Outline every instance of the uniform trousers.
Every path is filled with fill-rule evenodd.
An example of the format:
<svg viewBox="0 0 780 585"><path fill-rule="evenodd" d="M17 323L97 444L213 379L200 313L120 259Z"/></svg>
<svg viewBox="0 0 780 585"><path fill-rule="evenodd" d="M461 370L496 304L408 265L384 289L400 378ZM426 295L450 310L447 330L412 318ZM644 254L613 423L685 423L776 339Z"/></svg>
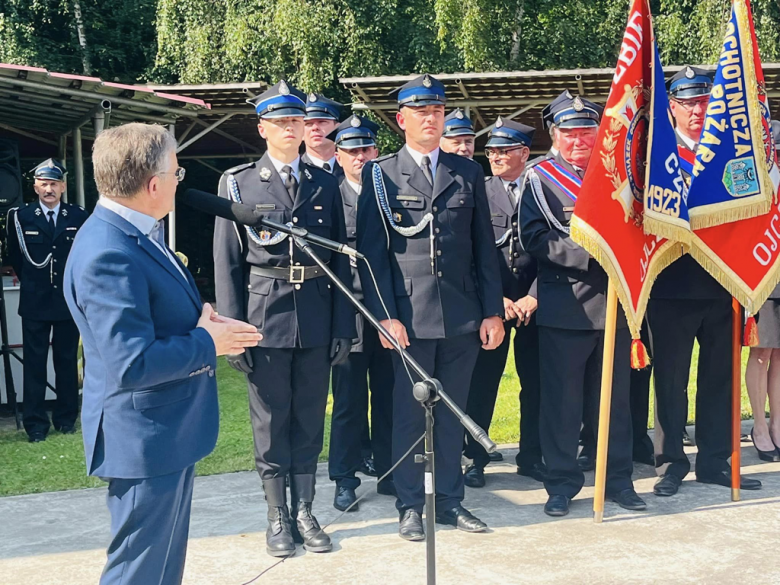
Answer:
<svg viewBox="0 0 780 585"><path fill-rule="evenodd" d="M539 326L539 338L541 379L541 413L540 432L542 452L547 468L545 487L549 495L561 495L572 498L580 491L584 483L584 475L577 463L578 441L583 414L583 408L586 403L593 404L591 425L598 431L598 410L604 341L604 330L570 330ZM616 332L606 488L607 493L615 493L632 487L631 475L633 470L631 445L632 433L629 405L630 334L625 327Z"/></svg>
<svg viewBox="0 0 780 585"><path fill-rule="evenodd" d="M694 340L698 340L700 349L697 374L697 390L695 411L697 455L696 460L696 473L712 474L729 470L728 459L731 453L731 330L732 324L731 303L730 299L650 299L648 314L654 358L656 403L655 410L657 423L654 435L656 470L659 476L670 472L682 480L690 470L690 463L683 450L683 435L688 415L687 389Z"/></svg>
<svg viewBox="0 0 780 585"><path fill-rule="evenodd" d="M195 474L193 465L173 474L141 479L118 479L104 478L108 483L107 505L111 516L111 541L107 551L107 560L99 585L174 585L182 583L188 536L192 495Z"/></svg>
<svg viewBox="0 0 780 585"><path fill-rule="evenodd" d="M361 484L356 475L363 458L362 437L369 408L369 387L371 408L371 447L377 472L381 476L391 468L391 458L393 370L392 351L382 347L377 332L365 328L362 351L351 352L346 362L332 368L332 383L333 403L328 467L330 479L340 486L355 489Z"/></svg>
<svg viewBox="0 0 780 585"><path fill-rule="evenodd" d="M519 396L520 406L520 436L519 451L516 457L518 467L529 467L541 463L542 457L539 435L540 384L538 332L534 316L527 326L514 327L515 320L505 324L505 339L499 347L491 351L480 349L472 377L466 413L487 432L492 419L500 383L506 364L510 343L513 343L515 368L520 381L521 391ZM485 449L466 432L465 454L477 467L484 468L489 462L489 457Z"/></svg>
<svg viewBox="0 0 780 585"><path fill-rule="evenodd" d="M78 417L78 380L77 359L79 332L72 319L57 321L39 321L23 317L22 321L23 339L23 418L25 430L29 434L48 434L50 424L45 405L49 346L50 337L55 375L56 401L53 406L52 421L55 429L73 427Z"/></svg>
<svg viewBox="0 0 780 585"><path fill-rule="evenodd" d="M284 477L288 474L315 474L318 458L322 448L330 366L328 345L311 348L251 348L253 362L253 373L248 375L250 415L254 440L256 467L262 480Z"/></svg>
<svg viewBox="0 0 780 585"><path fill-rule="evenodd" d="M407 352L433 377L440 381L444 390L460 408L466 409L471 378L481 344L478 333L474 332L445 339L411 339ZM461 459L464 436L464 429L454 414L442 403L434 407L434 437L436 500L437 509L443 510L450 509L460 504L464 497L464 487ZM393 461L398 461L404 454L425 431L425 410L412 394L412 384L400 356L394 352L393 357L395 381L393 392L393 418L392 449ZM424 466L414 462L414 454L423 452L423 442L394 470L394 480L398 495L396 506L399 511L414 509L422 514L424 505Z"/></svg>

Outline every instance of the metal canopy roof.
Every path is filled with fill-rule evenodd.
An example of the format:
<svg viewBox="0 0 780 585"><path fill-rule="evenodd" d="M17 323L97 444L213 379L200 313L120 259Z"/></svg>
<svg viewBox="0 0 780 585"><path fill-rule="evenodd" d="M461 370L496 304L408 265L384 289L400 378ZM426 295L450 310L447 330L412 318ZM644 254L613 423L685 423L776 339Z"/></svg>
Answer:
<svg viewBox="0 0 780 585"><path fill-rule="evenodd" d="M122 84L104 81L98 78L53 72L40 68L9 64L0 64L0 128L7 130L12 128L33 136L54 142L56 137L70 133L74 127L83 127L85 138L91 137L92 129L90 124L86 124L95 110L110 108L110 117L121 123L136 121L148 121L168 124L179 118L195 118L201 112L209 109L210 105L200 99L176 95L139 86Z"/></svg>
<svg viewBox="0 0 780 585"><path fill-rule="evenodd" d="M498 116L509 117L537 128L532 150L539 152L546 151L550 145L549 134L542 128L541 111L544 106L566 89L596 102L606 102L614 73L614 68L595 69L502 72L490 73L460 73L433 75L445 85L447 97L447 109L458 107L468 109L470 117L474 123L478 138L488 131ZM373 111L397 131L394 120L397 103L389 94L394 89L419 74L402 76L343 78L339 81L352 95L355 102L353 109L365 109ZM764 63L763 67L769 97L780 98L780 63ZM780 99L776 99L770 104L773 108L773 117L780 115ZM681 70L683 66L671 66L664 69L668 77ZM714 69L714 66L701 66L706 69Z"/></svg>

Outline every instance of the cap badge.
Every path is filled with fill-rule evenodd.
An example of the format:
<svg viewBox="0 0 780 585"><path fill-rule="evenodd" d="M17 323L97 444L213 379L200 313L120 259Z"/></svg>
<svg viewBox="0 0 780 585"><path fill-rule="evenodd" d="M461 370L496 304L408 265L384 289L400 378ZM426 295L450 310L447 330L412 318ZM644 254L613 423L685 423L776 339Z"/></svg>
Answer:
<svg viewBox="0 0 780 585"><path fill-rule="evenodd" d="M582 101L578 95L574 100L573 105L575 111L580 112L584 109L584 105Z"/></svg>
<svg viewBox="0 0 780 585"><path fill-rule="evenodd" d="M459 109L458 109L455 114L455 116L456 118L461 120L464 119L464 115L462 111Z"/></svg>
<svg viewBox="0 0 780 585"><path fill-rule="evenodd" d="M695 73L691 67L689 66L688 66L685 71L685 75L688 79L692 79L695 77Z"/></svg>
<svg viewBox="0 0 780 585"><path fill-rule="evenodd" d="M497 128L501 128L503 125L503 121L501 117L499 116L496 121L495 123L495 127Z"/></svg>
<svg viewBox="0 0 780 585"><path fill-rule="evenodd" d="M271 176L271 172L269 168L265 167L263 167L259 172L260 177L264 180L268 180Z"/></svg>
<svg viewBox="0 0 780 585"><path fill-rule="evenodd" d="M52 160L49 160L47 164L48 168L55 168L55 166Z"/></svg>
<svg viewBox="0 0 780 585"><path fill-rule="evenodd" d="M317 97L315 93L310 93L308 97L309 102L315 102L317 101Z"/></svg>
<svg viewBox="0 0 780 585"><path fill-rule="evenodd" d="M350 122L350 125L355 128L357 128L361 126L361 121L359 117L355 116L353 116Z"/></svg>
<svg viewBox="0 0 780 585"><path fill-rule="evenodd" d="M424 77L422 82L424 87L429 88L432 86L432 83L428 75L424 76Z"/></svg>
<svg viewBox="0 0 780 585"><path fill-rule="evenodd" d="M280 83L279 88L279 94L282 95L287 95L291 92L290 91L288 86L284 80L283 79Z"/></svg>

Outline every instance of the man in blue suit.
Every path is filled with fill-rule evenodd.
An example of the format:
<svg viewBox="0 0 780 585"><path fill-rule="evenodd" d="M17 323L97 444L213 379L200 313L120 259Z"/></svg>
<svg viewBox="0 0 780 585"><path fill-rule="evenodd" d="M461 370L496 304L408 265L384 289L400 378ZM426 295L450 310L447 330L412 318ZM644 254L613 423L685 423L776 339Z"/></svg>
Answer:
<svg viewBox="0 0 780 585"><path fill-rule="evenodd" d="M175 138L161 126L130 124L103 131L94 143L93 164L100 201L75 240L65 271L65 298L83 339L86 366L83 392L82 423L88 473L109 482L107 503L111 516L111 539L101 585L165 585L181 583L186 551L195 463L213 451L218 432L218 410L215 372L217 355L238 354L258 343L262 336L250 325L217 316L209 304L202 305L192 276L165 244L162 219L172 210L177 183L185 173L177 166Z"/></svg>

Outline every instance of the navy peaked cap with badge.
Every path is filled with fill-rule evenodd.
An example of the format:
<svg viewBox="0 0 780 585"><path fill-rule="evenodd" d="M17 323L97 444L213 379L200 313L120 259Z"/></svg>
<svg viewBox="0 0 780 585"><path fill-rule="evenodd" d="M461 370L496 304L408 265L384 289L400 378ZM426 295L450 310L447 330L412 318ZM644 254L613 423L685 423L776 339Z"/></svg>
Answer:
<svg viewBox="0 0 780 585"><path fill-rule="evenodd" d="M549 129L553 124L553 120L552 111L562 103L574 99L569 89L565 90L546 106L542 109L542 118L545 128Z"/></svg>
<svg viewBox="0 0 780 585"><path fill-rule="evenodd" d="M489 133L486 147L507 147L520 145L530 147L532 142L535 130L533 127L511 120L504 120L499 116L493 128Z"/></svg>
<svg viewBox="0 0 780 585"><path fill-rule="evenodd" d="M290 85L286 81L282 80L262 94L246 101L254 106L257 114L261 118L270 118L293 117L305 116L306 112L306 97L304 93Z"/></svg>
<svg viewBox="0 0 780 585"><path fill-rule="evenodd" d="M446 101L445 88L443 84L430 75L426 73L393 90L389 95L396 95L399 107L420 107L430 105L445 105Z"/></svg>
<svg viewBox="0 0 780 585"><path fill-rule="evenodd" d="M372 121L364 117L353 114L351 117L341 123L327 138L335 143L336 147L343 149L352 149L365 147L376 146L376 137L379 129L379 125Z"/></svg>
<svg viewBox="0 0 780 585"><path fill-rule="evenodd" d="M771 123L771 130L774 141L776 145L780 145L780 121L772 120Z"/></svg>
<svg viewBox="0 0 780 585"><path fill-rule="evenodd" d="M31 170L35 179L51 180L58 181L64 181L67 172L63 164L56 159L50 158L36 166Z"/></svg>
<svg viewBox="0 0 780 585"><path fill-rule="evenodd" d="M459 107L457 108L445 117L445 125L443 135L443 137L474 136L475 133L472 122Z"/></svg>
<svg viewBox="0 0 780 585"><path fill-rule="evenodd" d="M603 107L586 99L576 96L576 97L562 99L551 108L551 114L554 125L559 128L573 128L598 127L603 111Z"/></svg>
<svg viewBox="0 0 780 585"><path fill-rule="evenodd" d="M709 95L713 85L714 72L691 66L687 66L672 77L669 83L669 94L674 98L680 100L690 99L699 97Z"/></svg>
<svg viewBox="0 0 780 585"><path fill-rule="evenodd" d="M304 119L326 119L340 121L344 105L320 94L310 93L307 100L305 107L306 114Z"/></svg>

